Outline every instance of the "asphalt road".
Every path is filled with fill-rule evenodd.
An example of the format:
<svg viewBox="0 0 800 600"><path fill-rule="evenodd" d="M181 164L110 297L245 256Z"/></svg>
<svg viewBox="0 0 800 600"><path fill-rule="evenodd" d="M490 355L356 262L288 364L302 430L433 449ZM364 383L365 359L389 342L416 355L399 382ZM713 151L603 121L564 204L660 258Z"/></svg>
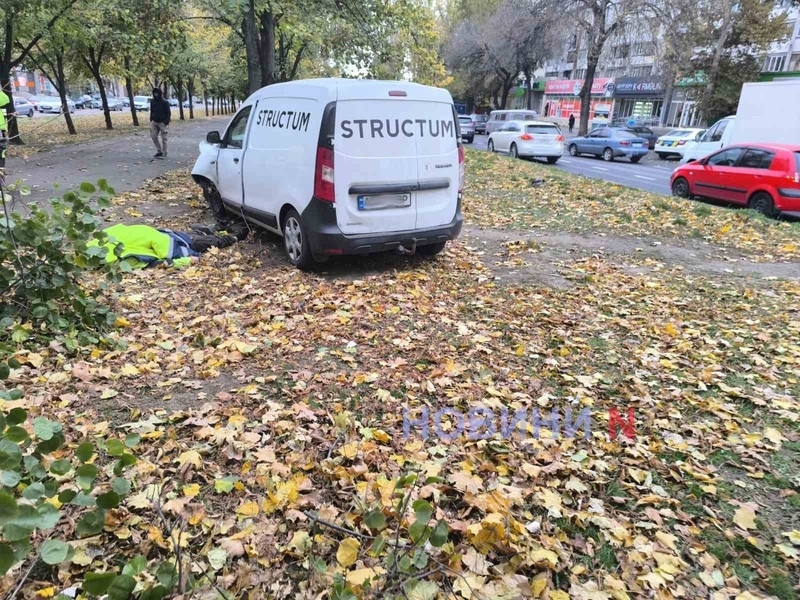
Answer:
<svg viewBox="0 0 800 600"><path fill-rule="evenodd" d="M20 179L32 192L24 200L40 202L60 194L84 181L94 182L103 177L118 192L130 191L139 188L144 181L173 169L191 167L197 158L199 142L212 130L223 130L231 116L223 116L193 121L171 120L169 136L169 155L167 159L153 159L155 149L146 126L132 134L115 136L81 144L68 144L24 158L12 156L7 160L7 180L13 183ZM54 193L53 185L60 186Z"/></svg>
<svg viewBox="0 0 800 600"><path fill-rule="evenodd" d="M676 161L661 161L657 159L652 151L644 160L637 164L630 163L627 159L617 159L612 162L605 162L601 159L588 156L572 157L567 154L565 148L565 154L556 164L547 168L558 168L571 173L615 183L651 192L667 195L671 195L670 182L670 176L677 165ZM473 143L466 146L485 151L487 147L488 136L482 135L476 135Z"/></svg>

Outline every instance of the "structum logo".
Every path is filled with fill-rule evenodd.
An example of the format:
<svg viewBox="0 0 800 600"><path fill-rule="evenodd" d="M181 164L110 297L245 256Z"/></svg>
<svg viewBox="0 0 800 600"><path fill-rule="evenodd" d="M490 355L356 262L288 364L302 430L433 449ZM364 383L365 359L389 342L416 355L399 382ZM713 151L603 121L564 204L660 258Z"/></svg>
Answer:
<svg viewBox="0 0 800 600"><path fill-rule="evenodd" d="M544 428L554 440L563 437L571 439L580 435L588 441L591 436L593 418L590 408L584 408L576 413L568 407L562 411L554 407L549 413L541 413L536 407L530 411L522 407L511 413L505 406L498 409L485 406L474 406L465 413L453 407L444 407L434 412L423 406L415 417L405 407L403 413L403 432L405 440L418 433L424 441L433 436L442 441L451 442L464 435L469 440L491 439L498 434L505 440L516 434L523 439L528 436L538 440ZM635 417L633 408L628 408L625 418L615 407L608 411L608 437L615 441L619 435L632 440L635 436Z"/></svg>

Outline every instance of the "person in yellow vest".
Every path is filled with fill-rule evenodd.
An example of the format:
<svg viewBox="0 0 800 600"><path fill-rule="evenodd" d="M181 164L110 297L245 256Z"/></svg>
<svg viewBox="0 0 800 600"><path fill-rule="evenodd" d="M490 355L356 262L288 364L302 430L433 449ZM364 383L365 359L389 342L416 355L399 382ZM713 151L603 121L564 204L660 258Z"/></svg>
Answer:
<svg viewBox="0 0 800 600"><path fill-rule="evenodd" d="M157 228L142 224L127 225L118 224L102 230L107 234L107 242L101 245L97 240L90 240L88 247L98 246L105 252L105 262L112 263L119 260L126 261L132 268L145 268L162 263L179 268L188 265L192 257L198 257L204 252L213 247L224 248L246 238L248 231L244 225L229 233L198 226L191 232L183 232Z"/></svg>
<svg viewBox="0 0 800 600"><path fill-rule="evenodd" d="M0 88L0 184L4 183L6 153L8 136L7 129L7 122L6 113L9 109L10 100L7 94ZM13 106L10 111L13 113Z"/></svg>

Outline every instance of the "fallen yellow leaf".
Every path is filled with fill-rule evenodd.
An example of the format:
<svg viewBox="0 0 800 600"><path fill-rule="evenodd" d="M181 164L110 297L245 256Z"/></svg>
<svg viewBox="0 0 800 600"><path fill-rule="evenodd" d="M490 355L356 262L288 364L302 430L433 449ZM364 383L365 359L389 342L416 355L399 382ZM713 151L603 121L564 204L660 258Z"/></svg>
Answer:
<svg viewBox="0 0 800 600"><path fill-rule="evenodd" d="M341 566L346 568L354 564L358 556L360 546L359 541L351 537L345 539L340 542L336 555L336 559Z"/></svg>

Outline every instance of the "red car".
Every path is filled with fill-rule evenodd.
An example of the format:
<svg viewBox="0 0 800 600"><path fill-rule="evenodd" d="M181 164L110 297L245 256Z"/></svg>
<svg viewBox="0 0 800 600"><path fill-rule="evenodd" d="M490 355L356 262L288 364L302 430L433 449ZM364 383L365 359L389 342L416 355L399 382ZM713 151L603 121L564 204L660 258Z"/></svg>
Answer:
<svg viewBox="0 0 800 600"><path fill-rule="evenodd" d="M685 164L676 168L671 177L671 187L674 195L686 198L697 196L744 205L767 216L775 216L779 213L800 216L800 146L783 144L759 144L738 145L727 147L698 161Z"/></svg>

